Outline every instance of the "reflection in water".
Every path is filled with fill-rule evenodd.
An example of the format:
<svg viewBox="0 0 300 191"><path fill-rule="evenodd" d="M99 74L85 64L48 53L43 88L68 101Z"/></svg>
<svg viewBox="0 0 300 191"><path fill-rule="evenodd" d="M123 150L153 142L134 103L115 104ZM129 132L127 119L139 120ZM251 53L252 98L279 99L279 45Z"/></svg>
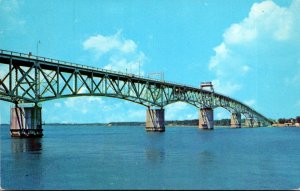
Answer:
<svg viewBox="0 0 300 191"><path fill-rule="evenodd" d="M199 152L197 156L198 156L198 164L197 168L198 168L200 173L198 173L198 176L203 178L204 179L212 176L212 173L216 171L216 165L215 167L216 161L216 157L215 153L212 152L208 150L204 150L204 151Z"/></svg>
<svg viewBox="0 0 300 191"><path fill-rule="evenodd" d="M145 148L145 154L147 159L152 163L161 163L164 161L165 157L164 138L164 134L156 133L148 133L147 140L148 142L146 147Z"/></svg>
<svg viewBox="0 0 300 191"><path fill-rule="evenodd" d="M14 176L12 179L12 175L8 173L7 175L3 176L3 183L4 181L3 187L7 189L16 189L16 190L20 189L31 190L32 188L43 189L43 167L45 164L41 161L43 161L42 156L42 138L11 138L11 152L15 162L11 163L7 168L14 172Z"/></svg>
<svg viewBox="0 0 300 191"><path fill-rule="evenodd" d="M161 149L155 148L147 148L145 149L146 157L150 162L157 163L161 163L163 162L165 157L165 153L163 149L159 148Z"/></svg>
<svg viewBox="0 0 300 191"><path fill-rule="evenodd" d="M15 138L11 140L11 148L13 153L23 152L40 151L42 150L42 139L40 138L24 138L26 139L19 138Z"/></svg>
<svg viewBox="0 0 300 191"><path fill-rule="evenodd" d="M213 152L207 151L203 151L198 154L199 160L200 165L207 165L214 162L216 156L215 156Z"/></svg>

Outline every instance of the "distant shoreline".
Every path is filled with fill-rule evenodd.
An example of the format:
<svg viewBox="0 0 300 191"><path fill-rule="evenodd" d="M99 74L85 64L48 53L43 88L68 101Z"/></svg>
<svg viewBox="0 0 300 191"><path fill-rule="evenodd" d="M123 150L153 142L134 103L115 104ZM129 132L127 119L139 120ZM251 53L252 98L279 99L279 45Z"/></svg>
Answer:
<svg viewBox="0 0 300 191"><path fill-rule="evenodd" d="M126 126L146 126L146 123L144 122L113 122L103 123L99 123L95 122L97 123L44 123L43 125L55 126L59 125L60 126L68 126L72 125L83 126ZM169 120L165 121L165 126L169 127L170 126L184 126L184 127L188 126L193 127L197 127L199 123L199 119L191 119L189 120ZM215 120L214 122L214 126L222 126L226 127L230 126L230 119L223 119L219 120ZM242 126L244 124L243 120L242 122ZM6 124L4 125L8 125L10 124Z"/></svg>
<svg viewBox="0 0 300 191"><path fill-rule="evenodd" d="M44 123L41 125L52 126L109 126L107 127L114 126L146 126L146 122L110 122L108 123ZM197 119L193 119L189 120L171 120L165 121L165 126L168 127L176 126L189 127L198 127L199 120ZM214 126L217 127L229 127L230 125L230 119L223 119L219 120L215 120L214 122ZM299 123L273 123L271 127L299 127ZM245 125L245 121L242 121L242 127L246 126ZM5 123L4 124L0 124L0 126L3 125L7 125L9 126L11 124Z"/></svg>
<svg viewBox="0 0 300 191"><path fill-rule="evenodd" d="M43 124L46 126L104 126L109 127L126 126L144 126L144 128L146 124L143 122L133 122L135 123L127 122L119 122L115 123L53 123ZM177 124L171 123L164 126L169 127L175 127L173 126L180 127L198 127L198 125L186 124ZM283 128L290 127L300 127L295 125L286 126L283 124L279 125L275 125L269 126L267 127L279 127ZM214 125L216 128L221 127L230 127L230 125ZM11 124L0 124L0 128L3 125L8 126ZM243 124L242 127L245 127Z"/></svg>

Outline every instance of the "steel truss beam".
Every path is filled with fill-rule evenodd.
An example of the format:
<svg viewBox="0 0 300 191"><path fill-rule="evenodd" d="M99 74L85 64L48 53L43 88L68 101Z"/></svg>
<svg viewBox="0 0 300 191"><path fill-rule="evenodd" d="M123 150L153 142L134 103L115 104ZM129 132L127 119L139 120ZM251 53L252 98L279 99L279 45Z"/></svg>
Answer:
<svg viewBox="0 0 300 191"><path fill-rule="evenodd" d="M188 103L198 108L213 108L222 107L232 112L236 112L255 119L263 123L270 124L271 121L248 106L236 100L220 94L189 86L162 81L148 78L144 78L134 75L77 65L41 57L34 57L24 54L0 50L0 100L12 102L28 102L35 103L62 98L82 96L104 96L122 99L137 103L149 107L154 106L162 108L166 105L180 101Z"/></svg>

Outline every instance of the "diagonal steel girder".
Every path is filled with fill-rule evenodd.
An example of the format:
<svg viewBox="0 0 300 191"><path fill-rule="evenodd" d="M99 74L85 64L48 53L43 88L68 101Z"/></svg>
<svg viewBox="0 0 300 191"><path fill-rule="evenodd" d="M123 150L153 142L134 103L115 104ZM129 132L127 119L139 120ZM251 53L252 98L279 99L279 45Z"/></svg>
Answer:
<svg viewBox="0 0 300 191"><path fill-rule="evenodd" d="M126 100L149 107L154 106L163 108L165 106L180 101L188 103L198 108L213 108L222 107L232 112L240 113L248 117L252 117L258 120L269 124L271 121L250 107L236 100L224 95L189 86L164 81L141 77L136 75L111 71L79 65L41 57L30 56L26 54L0 50L0 100L12 102L30 102L35 103L62 98L82 96L104 96L117 98Z"/></svg>

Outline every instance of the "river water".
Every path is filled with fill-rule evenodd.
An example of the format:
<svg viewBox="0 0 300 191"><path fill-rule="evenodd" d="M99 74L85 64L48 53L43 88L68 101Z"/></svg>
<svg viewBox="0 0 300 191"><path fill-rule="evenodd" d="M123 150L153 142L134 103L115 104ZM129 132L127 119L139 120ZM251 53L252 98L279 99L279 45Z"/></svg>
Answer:
<svg viewBox="0 0 300 191"><path fill-rule="evenodd" d="M300 128L244 128L240 129L216 128L212 131L204 131L194 127L167 127L165 133L146 132L144 127L67 126L44 126L44 137L40 139L14 139L10 138L8 126L2 125L1 129L1 187L5 189L296 189L300 187Z"/></svg>

